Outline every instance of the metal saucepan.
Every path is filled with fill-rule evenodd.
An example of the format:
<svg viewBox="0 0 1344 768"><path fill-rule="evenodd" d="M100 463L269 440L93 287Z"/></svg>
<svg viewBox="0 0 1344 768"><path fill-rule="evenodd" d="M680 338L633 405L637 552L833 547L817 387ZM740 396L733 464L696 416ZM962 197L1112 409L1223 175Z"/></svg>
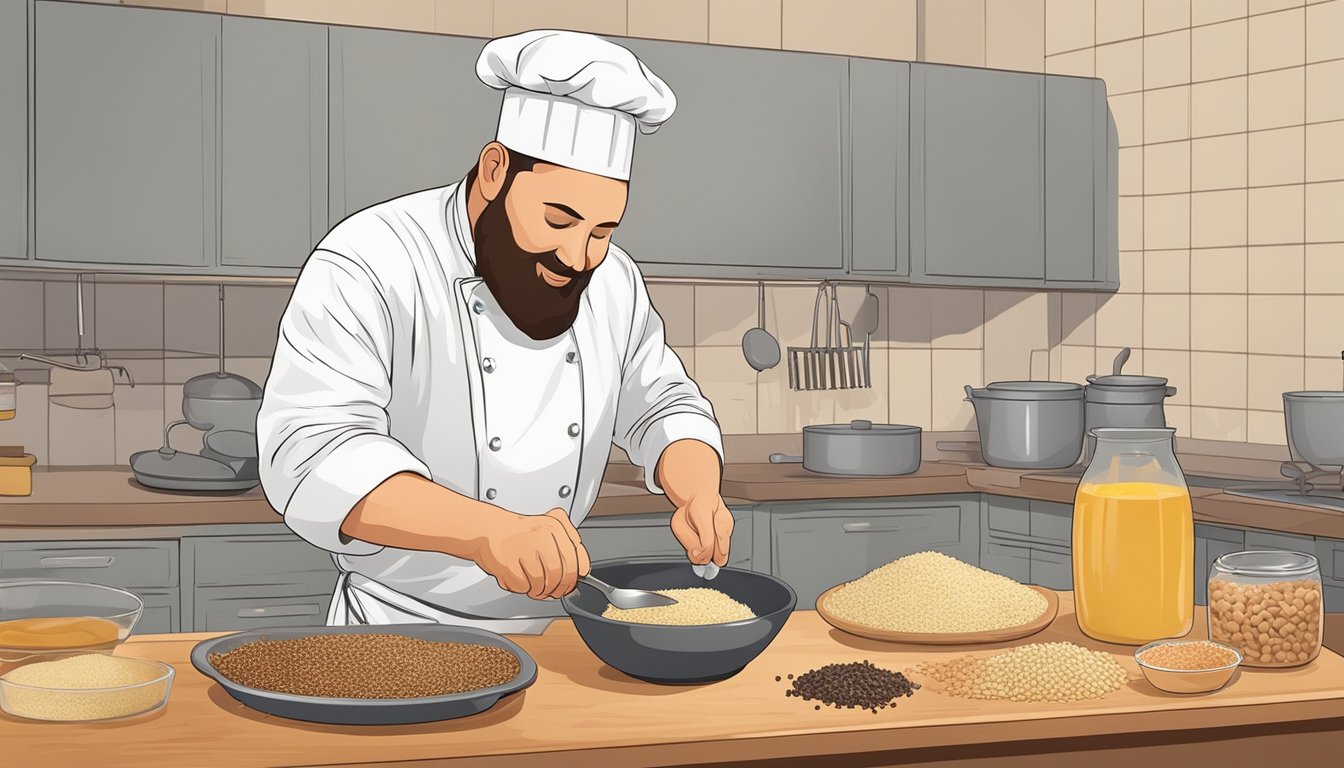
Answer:
<svg viewBox="0 0 1344 768"><path fill-rule="evenodd" d="M966 385L967 399L973 406L980 439L982 458L990 466L1010 468L1061 469L1074 465L1082 454L1084 429L1084 393L1081 385L1064 382L998 382L979 389Z"/></svg>
<svg viewBox="0 0 1344 768"><path fill-rule="evenodd" d="M848 424L807 426L803 428L803 456L772 454L769 458L771 463L802 463L806 470L823 474L844 475L887 476L910 474L918 470L921 462L921 427L906 425L875 424L867 420L854 420Z"/></svg>
<svg viewBox="0 0 1344 768"><path fill-rule="evenodd" d="M1294 460L1307 462L1317 467L1331 467L1344 466L1344 391L1298 391L1283 393L1287 439L1291 455Z"/></svg>

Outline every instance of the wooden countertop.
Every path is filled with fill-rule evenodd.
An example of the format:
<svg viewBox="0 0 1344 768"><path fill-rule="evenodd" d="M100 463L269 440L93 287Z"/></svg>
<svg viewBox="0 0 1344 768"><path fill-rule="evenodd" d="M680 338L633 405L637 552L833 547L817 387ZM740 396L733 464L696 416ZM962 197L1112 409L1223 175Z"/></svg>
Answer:
<svg viewBox="0 0 1344 768"><path fill-rule="evenodd" d="M1335 731L1335 749L1344 738L1337 729L1344 715L1344 659L1327 650L1306 668L1278 671L1243 669L1227 688L1210 695L1186 697L1163 694L1144 681L1128 649L1089 641L1076 629L1071 594L1062 592L1059 618L1029 642L1070 641L1113 653L1129 674L1128 686L1099 700L1065 704L968 701L924 689L885 711L814 709L812 704L783 696L786 685L774 677L801 673L827 663L865 660L898 671L921 661L1005 647L922 647L879 643L845 635L825 625L813 611L795 612L775 642L737 677L705 686L667 687L642 683L605 666L587 650L567 620L557 621L542 635L514 639L536 659L540 673L532 688L473 718L414 726L327 726L274 718L243 707L188 663L191 646L212 634L142 636L130 639L117 653L169 662L178 672L167 709L143 718L92 725L32 723L5 716L0 722L0 739L7 758L23 765L184 766L411 765L493 765L506 766L710 764L746 760L883 753L884 765L916 753L931 761L942 750L973 747L1045 753L1067 743L1073 748L1126 735L1171 743L1239 738L1253 729L1285 729L1294 733ZM1294 753L1294 764L1314 764L1311 754ZM1203 636L1202 619L1191 635Z"/></svg>

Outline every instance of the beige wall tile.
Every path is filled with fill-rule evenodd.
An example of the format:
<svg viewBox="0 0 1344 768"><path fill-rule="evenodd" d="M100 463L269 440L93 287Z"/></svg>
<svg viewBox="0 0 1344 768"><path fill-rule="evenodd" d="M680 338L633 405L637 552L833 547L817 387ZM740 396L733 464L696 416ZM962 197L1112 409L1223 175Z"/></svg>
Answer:
<svg viewBox="0 0 1344 768"><path fill-rule="evenodd" d="M1118 191L1120 195L1142 195L1144 191L1144 176L1143 172L1144 160L1142 146L1119 148L1118 158L1119 170Z"/></svg>
<svg viewBox="0 0 1344 768"><path fill-rule="evenodd" d="M1220 136L1193 140L1191 144L1191 182L1193 190L1214 190L1244 187L1247 183L1247 163L1248 145L1247 134L1233 134L1226 136Z"/></svg>
<svg viewBox="0 0 1344 768"><path fill-rule="evenodd" d="M1191 436L1196 439L1235 442L1246 442L1246 411L1242 409L1220 409L1195 406L1191 408Z"/></svg>
<svg viewBox="0 0 1344 768"><path fill-rule="evenodd" d="M114 408L92 409L79 409L53 404L49 406L49 463L58 466L78 466L111 465L117 463L116 453Z"/></svg>
<svg viewBox="0 0 1344 768"><path fill-rule="evenodd" d="M982 327L984 319L984 291L965 289L942 289L933 298L931 306L931 341L934 348L977 349L982 348Z"/></svg>
<svg viewBox="0 0 1344 768"><path fill-rule="evenodd" d="M1286 431L1281 402L1278 411L1247 411L1247 442L1256 444L1271 445L1286 445Z"/></svg>
<svg viewBox="0 0 1344 768"><path fill-rule="evenodd" d="M683 284L649 284L648 291L652 305L663 321L665 328L666 343L671 346L693 346L695 342L695 286Z"/></svg>
<svg viewBox="0 0 1344 768"><path fill-rule="evenodd" d="M917 348L926 348L930 346L933 338L932 322L933 306L941 294L937 289L901 286L889 287L890 303L887 336L890 347Z"/></svg>
<svg viewBox="0 0 1344 768"><path fill-rule="evenodd" d="M226 310L226 354L232 356L272 356L275 351L280 319L288 303L292 290L289 286L248 285L228 287L225 294ZM217 290L209 305L213 310L217 308ZM217 352L217 341L213 346ZM213 326L218 326L217 319Z"/></svg>
<svg viewBox="0 0 1344 768"><path fill-rule="evenodd" d="M1248 348L1253 354L1290 355L1300 358L1304 353L1305 298L1299 295L1263 296L1253 295L1248 298Z"/></svg>
<svg viewBox="0 0 1344 768"><path fill-rule="evenodd" d="M1300 124L1304 118L1304 69L1298 68L1258 74L1249 76L1248 97L1248 126L1251 131Z"/></svg>
<svg viewBox="0 0 1344 768"><path fill-rule="evenodd" d="M695 374L695 351L694 347L669 347L680 361L688 375L694 378Z"/></svg>
<svg viewBox="0 0 1344 768"><path fill-rule="evenodd" d="M1304 5L1304 0L1249 0L1248 12L1251 14L1260 14Z"/></svg>
<svg viewBox="0 0 1344 768"><path fill-rule="evenodd" d="M1247 296L1208 294L1197 294L1190 297L1191 350L1205 352L1245 352L1247 348Z"/></svg>
<svg viewBox="0 0 1344 768"><path fill-rule="evenodd" d="M1138 146L1144 144L1143 122L1143 95L1138 93L1124 95L1112 96L1108 97L1108 103L1116 125L1118 143L1120 147Z"/></svg>
<svg viewBox="0 0 1344 768"><path fill-rule="evenodd" d="M539 28L556 28L602 34L626 35L626 0L574 0L564 3L555 3L548 0L494 0L493 33L498 36Z"/></svg>
<svg viewBox="0 0 1344 768"><path fill-rule="evenodd" d="M1278 294L1287 293L1301 295L1304 291L1304 248L1300 245L1287 245L1283 246L1257 246L1248 249L1248 274L1249 292L1253 294Z"/></svg>
<svg viewBox="0 0 1344 768"><path fill-rule="evenodd" d="M1096 43L1101 44L1115 41L1142 37L1144 33L1143 26L1144 11L1143 0L1096 0L1095 13Z"/></svg>
<svg viewBox="0 0 1344 768"><path fill-rule="evenodd" d="M1193 406L1206 407L1245 409L1247 400L1247 355L1243 353L1225 353L1194 351L1191 355L1191 402Z"/></svg>
<svg viewBox="0 0 1344 768"><path fill-rule="evenodd" d="M1175 429L1176 436L1186 438L1191 437L1191 407L1187 405L1167 405L1164 409L1165 419L1168 427Z"/></svg>
<svg viewBox="0 0 1344 768"><path fill-rule="evenodd" d="M1333 243L1329 244L1310 244L1305 247L1305 285L1307 293L1326 294L1344 294L1344 243Z"/></svg>
<svg viewBox="0 0 1344 768"><path fill-rule="evenodd" d="M1138 197L1120 198L1118 208L1119 248L1123 251L1141 250L1144 246L1143 239L1144 232L1143 227L1143 210L1144 198Z"/></svg>
<svg viewBox="0 0 1344 768"><path fill-rule="evenodd" d="M1144 296L1137 294L1114 294L1100 298L1096 315L1096 343L1100 346L1142 348L1143 344L1144 308Z"/></svg>
<svg viewBox="0 0 1344 768"><path fill-rule="evenodd" d="M203 447L202 443L203 433L186 426L175 428L171 435L172 446L175 450L185 452L198 453ZM182 410L183 388L182 384L173 384L163 386L164 400L164 418L165 424L173 421L182 420L183 416Z"/></svg>
<svg viewBox="0 0 1344 768"><path fill-rule="evenodd" d="M44 304L44 287L42 282L19 280L0 280L0 323L0 349L20 350L25 349L40 349L44 347L43 326Z"/></svg>
<svg viewBox="0 0 1344 768"><path fill-rule="evenodd" d="M1081 50L1047 56L1045 62L1045 71L1050 74L1067 75L1090 77L1094 76L1095 68L1094 49L1089 47Z"/></svg>
<svg viewBox="0 0 1344 768"><path fill-rule="evenodd" d="M1196 25L1207 24L1233 18L1245 17L1247 13L1247 0L1192 0L1191 13L1191 22Z"/></svg>
<svg viewBox="0 0 1344 768"><path fill-rule="evenodd" d="M767 286L766 311L766 329L774 335L780 344L782 352L786 347L810 346L811 336L817 288L809 286L784 285L782 286ZM824 333L824 324L818 333Z"/></svg>
<svg viewBox="0 0 1344 768"><path fill-rule="evenodd" d="M1305 355L1319 357L1332 357L1338 363L1341 350L1344 350L1344 323L1340 323L1340 318L1344 318L1344 296L1334 295L1307 295L1306 300L1305 327L1310 330L1304 337Z"/></svg>
<svg viewBox="0 0 1344 768"><path fill-rule="evenodd" d="M922 61L972 66L984 66L986 41L985 34L985 0L944 0L936 3L925 3L922 22L924 35Z"/></svg>
<svg viewBox="0 0 1344 768"><path fill-rule="evenodd" d="M828 397L833 403L833 416L827 423L846 423L855 419L865 419L878 423L886 423L890 422L889 405L889 349L871 349L870 354L871 387L846 390L837 390Z"/></svg>
<svg viewBox="0 0 1344 768"><path fill-rule="evenodd" d="M1163 194L1189 191L1191 176L1191 148L1189 140L1150 145L1145 148L1144 159L1144 188L1146 194Z"/></svg>
<svg viewBox="0 0 1344 768"><path fill-rule="evenodd" d="M336 24L433 32L435 28L435 0L388 0L376 3L363 2L359 0L268 0L265 4L265 15L270 18L279 18L315 21Z"/></svg>
<svg viewBox="0 0 1344 768"><path fill-rule="evenodd" d="M914 425L926 429L932 429L932 351L927 349L890 349L888 353L888 365L889 413L893 423Z"/></svg>
<svg viewBox="0 0 1344 768"><path fill-rule="evenodd" d="M1150 196L1144 198L1144 247L1149 250L1186 248L1190 246L1190 227L1191 221L1190 194L1176 194L1174 195Z"/></svg>
<svg viewBox="0 0 1344 768"><path fill-rule="evenodd" d="M1144 30L1146 35L1152 35L1175 29L1189 27L1191 23L1191 0L1145 0L1144 7Z"/></svg>
<svg viewBox="0 0 1344 768"><path fill-rule="evenodd" d="M34 455L39 466L49 464L49 419L48 415L49 403L47 395L48 387L44 384L22 384L17 387L15 416L11 419L0 422L0 444L23 446L25 452Z"/></svg>
<svg viewBox="0 0 1344 768"><path fill-rule="evenodd" d="M1313 123L1334 120L1344 120L1344 59L1335 61L1313 64L1306 66L1306 120Z"/></svg>
<svg viewBox="0 0 1344 768"><path fill-rule="evenodd" d="M1047 355L1051 344L1050 313L1050 294L1030 291L986 291L984 297L985 316L984 333L984 376L987 381L1030 379L1032 352L1045 349Z"/></svg>
<svg viewBox="0 0 1344 768"><path fill-rule="evenodd" d="M1191 133L1196 137L1227 134L1245 131L1247 127L1248 107L1248 78L1236 77L1228 79L1205 83L1197 83L1191 86Z"/></svg>
<svg viewBox="0 0 1344 768"><path fill-rule="evenodd" d="M96 311L92 324L85 326L95 330L99 347L105 350L157 350L162 348L164 331L163 306L164 287L162 283L154 284L112 283L86 287L86 300L90 287L96 289Z"/></svg>
<svg viewBox="0 0 1344 768"><path fill-rule="evenodd" d="M1248 56L1247 49L1248 31L1246 18L1191 29L1191 77L1196 82L1246 74L1248 70Z"/></svg>
<svg viewBox="0 0 1344 768"><path fill-rule="evenodd" d="M1045 0L985 0L985 66L992 68L1039 72L1044 70Z"/></svg>
<svg viewBox="0 0 1344 768"><path fill-rule="evenodd" d="M1098 298L1097 294L1076 292L1064 292L1061 301L1061 343L1068 345L1094 345L1096 340L1095 331L1095 317Z"/></svg>
<svg viewBox="0 0 1344 768"><path fill-rule="evenodd" d="M1189 405L1190 369L1190 353L1186 351L1175 351L1152 349L1145 349L1142 374L1167 378L1170 385L1176 387L1177 392L1166 400L1167 407L1174 405Z"/></svg>
<svg viewBox="0 0 1344 768"><path fill-rule="evenodd" d="M699 42L708 42L709 14L709 0L628 0L627 15L627 32L630 36L638 37Z"/></svg>
<svg viewBox="0 0 1344 768"><path fill-rule="evenodd" d="M781 0L710 0L709 11L709 41L713 43L765 48L780 48L782 44L781 24L782 10Z"/></svg>
<svg viewBox="0 0 1344 768"><path fill-rule="evenodd" d="M1304 129L1301 125L1274 130L1249 133L1249 185L1262 186L1301 183L1304 179L1305 141Z"/></svg>
<svg viewBox="0 0 1344 768"><path fill-rule="evenodd" d="M1144 266L1143 253L1139 251L1121 251L1118 255L1118 275L1120 286L1119 293L1142 293L1144 289L1144 276L1143 272Z"/></svg>
<svg viewBox="0 0 1344 768"><path fill-rule="evenodd" d="M439 33L483 37L491 37L493 32L493 3L476 0L435 0L435 31Z"/></svg>
<svg viewBox="0 0 1344 768"><path fill-rule="evenodd" d="M1337 390L1344 389L1344 366L1341 365L1337 352L1334 357L1320 358L1309 357L1304 360L1305 366L1304 389L1317 391L1326 390Z"/></svg>
<svg viewBox="0 0 1344 768"><path fill-rule="evenodd" d="M1063 345L1061 349L1061 380L1078 383L1086 383L1086 377L1093 374L1098 370L1095 363L1095 346L1081 346Z"/></svg>
<svg viewBox="0 0 1344 768"><path fill-rule="evenodd" d="M740 344L741 338L757 321L758 309L758 298L756 285L696 285L695 289L695 342L697 346L732 345Z"/></svg>
<svg viewBox="0 0 1344 768"><path fill-rule="evenodd" d="M1145 294L1164 293L1188 294L1190 290L1190 252L1186 250L1165 250L1163 251L1149 251L1144 254L1144 277L1143 286Z"/></svg>
<svg viewBox="0 0 1344 768"><path fill-rule="evenodd" d="M1305 64L1305 10L1301 8L1289 10L1250 17L1249 22L1249 52L1248 63L1250 72L1260 72Z"/></svg>
<svg viewBox="0 0 1344 768"><path fill-rule="evenodd" d="M804 425L835 423L836 399L832 393L799 391L789 390L787 366L782 365L760 373L757 389L758 416L757 431L762 434L798 433Z"/></svg>
<svg viewBox="0 0 1344 768"><path fill-rule="evenodd" d="M1144 91L1144 140L1146 144L1190 138L1191 113L1190 86L1179 86L1153 91Z"/></svg>
<svg viewBox="0 0 1344 768"><path fill-rule="evenodd" d="M1093 364L1097 372L1108 374L1114 370L1114 362L1122 351L1123 347L1096 347ZM1124 367L1124 372L1129 373L1144 370L1145 362L1145 350L1132 347L1130 356Z"/></svg>
<svg viewBox="0 0 1344 768"><path fill-rule="evenodd" d="M1344 180L1306 185L1306 240L1313 242L1333 242L1344 241Z"/></svg>
<svg viewBox="0 0 1344 768"><path fill-rule="evenodd" d="M1304 185L1248 189L1248 244L1257 245L1301 243L1303 238L1304 216Z"/></svg>
<svg viewBox="0 0 1344 768"><path fill-rule="evenodd" d="M1318 181L1344 179L1344 121L1307 125L1305 130L1306 152L1306 181ZM1123 183L1123 170L1121 184Z"/></svg>
<svg viewBox="0 0 1344 768"><path fill-rule="evenodd" d="M1092 46L1095 41L1095 10L1094 0L1046 0L1045 19L1045 38L1047 55Z"/></svg>
<svg viewBox="0 0 1344 768"><path fill-rule="evenodd" d="M265 17L265 12L266 0L226 0L227 12L233 15L239 15Z"/></svg>
<svg viewBox="0 0 1344 768"><path fill-rule="evenodd" d="M1144 297L1143 347L1147 349L1182 350L1190 350L1190 308L1191 296L1168 294L1156 294Z"/></svg>
<svg viewBox="0 0 1344 768"><path fill-rule="evenodd" d="M272 361L272 357L228 357L225 362L227 370L250 380L264 387L265 382L269 376Z"/></svg>
<svg viewBox="0 0 1344 768"><path fill-rule="evenodd" d="M1144 46L1143 57L1144 79L1143 86L1148 89L1184 84L1190 82L1191 66L1191 45L1190 32L1187 28L1178 31L1146 37L1143 42Z"/></svg>
<svg viewBox="0 0 1344 768"><path fill-rule="evenodd" d="M1191 290L1197 293L1246 293L1248 285L1247 278L1247 249L1243 247L1191 250Z"/></svg>
<svg viewBox="0 0 1344 768"><path fill-rule="evenodd" d="M782 44L785 49L839 53L851 55L912 60L916 57L917 27L916 0L784 0L782 8ZM980 53L983 58L983 40Z"/></svg>
<svg viewBox="0 0 1344 768"><path fill-rule="evenodd" d="M968 384L974 387L981 386L984 382L981 366L981 354L979 350L934 349L932 355L932 430L962 430L974 428L974 415L971 405L965 401L964 386Z"/></svg>
<svg viewBox="0 0 1344 768"><path fill-rule="evenodd" d="M1107 94L1122 94L1144 90L1144 40L1135 39L1099 46L1095 50L1096 76L1105 80Z"/></svg>
<svg viewBox="0 0 1344 768"><path fill-rule="evenodd" d="M139 451L157 448L162 444L162 431L165 423L163 416L163 387L159 385L147 385L141 384L134 387L119 385L114 387L115 464L127 465L132 454Z"/></svg>
<svg viewBox="0 0 1344 768"><path fill-rule="evenodd" d="M746 364L739 347L702 347L695 349L696 381L705 397L710 400L716 418L725 434L752 434L757 432L757 373ZM774 372L785 371L782 375L787 376L785 365L770 370Z"/></svg>
<svg viewBox="0 0 1344 768"><path fill-rule="evenodd" d="M1344 57L1344 0L1333 0L1306 7L1306 62L1316 62Z"/></svg>

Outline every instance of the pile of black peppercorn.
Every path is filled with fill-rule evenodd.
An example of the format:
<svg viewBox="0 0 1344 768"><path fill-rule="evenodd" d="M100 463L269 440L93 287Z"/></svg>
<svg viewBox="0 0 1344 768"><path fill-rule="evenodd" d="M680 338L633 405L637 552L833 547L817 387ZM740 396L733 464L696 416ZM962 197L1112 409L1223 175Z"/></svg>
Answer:
<svg viewBox="0 0 1344 768"><path fill-rule="evenodd" d="M786 697L798 697L808 701L816 700L835 708L867 709L873 712L895 705L895 699L910 696L921 686L912 682L902 674L878 667L865 660L861 662L828 665L798 675L796 679L790 673L791 687L785 693Z"/></svg>

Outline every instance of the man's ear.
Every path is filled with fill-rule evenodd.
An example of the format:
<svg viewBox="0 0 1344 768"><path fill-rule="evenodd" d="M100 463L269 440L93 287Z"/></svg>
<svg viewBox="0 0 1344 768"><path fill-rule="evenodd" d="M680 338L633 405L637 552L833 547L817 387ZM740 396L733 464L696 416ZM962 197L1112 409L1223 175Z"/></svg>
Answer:
<svg viewBox="0 0 1344 768"><path fill-rule="evenodd" d="M493 201L497 198L504 186L508 171L510 158L507 148L497 142L490 142L481 151L478 162L477 177L481 193L487 201Z"/></svg>

